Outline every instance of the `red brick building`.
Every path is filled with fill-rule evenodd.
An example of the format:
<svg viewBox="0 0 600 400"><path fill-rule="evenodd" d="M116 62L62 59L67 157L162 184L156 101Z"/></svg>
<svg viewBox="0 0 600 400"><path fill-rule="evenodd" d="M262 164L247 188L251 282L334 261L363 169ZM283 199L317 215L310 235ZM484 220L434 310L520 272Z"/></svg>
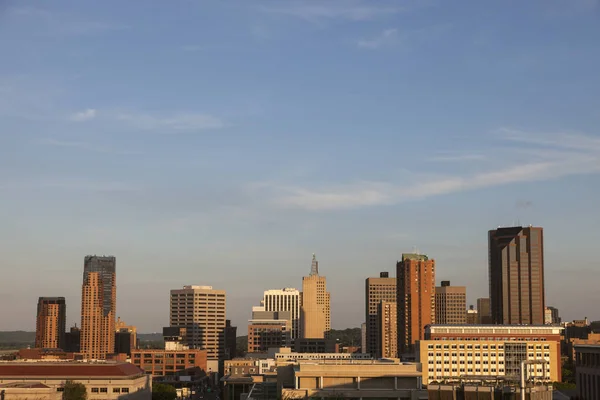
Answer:
<svg viewBox="0 0 600 400"><path fill-rule="evenodd" d="M135 365L143 370L148 374L155 376L164 376L173 375L177 372L194 367L200 368L205 371L207 370L207 351L195 349L193 350L132 350L131 362Z"/></svg>

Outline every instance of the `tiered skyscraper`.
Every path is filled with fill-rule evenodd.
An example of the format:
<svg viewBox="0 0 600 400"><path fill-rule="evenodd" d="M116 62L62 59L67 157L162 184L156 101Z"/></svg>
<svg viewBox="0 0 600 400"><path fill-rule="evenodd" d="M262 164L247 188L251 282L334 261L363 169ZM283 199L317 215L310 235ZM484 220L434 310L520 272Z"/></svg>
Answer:
<svg viewBox="0 0 600 400"><path fill-rule="evenodd" d="M375 357L383 357L382 352L382 343L381 341L383 332L381 331L380 304L382 302L395 303L397 299L397 285L396 278L390 278L388 272L381 272L379 277L370 277L365 280L365 305L366 337L366 349L362 352L369 353ZM391 305L386 305L383 310L389 309ZM394 333L387 333L396 336Z"/></svg>
<svg viewBox="0 0 600 400"><path fill-rule="evenodd" d="M331 329L330 312L330 294L326 288L326 277L319 275L318 266L318 262L314 253L309 276L303 277L302 286L301 309L301 337L314 339L327 337Z"/></svg>
<svg viewBox="0 0 600 400"><path fill-rule="evenodd" d="M189 285L180 289L170 290L170 327L185 328L185 335L184 339L191 348L207 350L208 371L219 372L219 363L225 359L226 304L226 292L222 290L215 290L210 286L195 286Z"/></svg>
<svg viewBox="0 0 600 400"><path fill-rule="evenodd" d="M114 352L116 301L116 258L111 256L86 256L84 260L84 268L82 292L81 321L81 352L89 359L105 359L107 355Z"/></svg>
<svg viewBox="0 0 600 400"><path fill-rule="evenodd" d="M424 329L426 325L434 323L435 319L435 261L422 254L402 254L402 260L397 263L397 292L398 334L398 350L400 354L412 350L416 341L424 339Z"/></svg>
<svg viewBox="0 0 600 400"><path fill-rule="evenodd" d="M65 297L39 297L37 308L36 329L35 346L38 348L65 349L66 309Z"/></svg>
<svg viewBox="0 0 600 400"><path fill-rule="evenodd" d="M545 300L544 277L543 229L539 227L518 227L499 228L489 231L489 280L492 322L496 324L519 324L544 325Z"/></svg>

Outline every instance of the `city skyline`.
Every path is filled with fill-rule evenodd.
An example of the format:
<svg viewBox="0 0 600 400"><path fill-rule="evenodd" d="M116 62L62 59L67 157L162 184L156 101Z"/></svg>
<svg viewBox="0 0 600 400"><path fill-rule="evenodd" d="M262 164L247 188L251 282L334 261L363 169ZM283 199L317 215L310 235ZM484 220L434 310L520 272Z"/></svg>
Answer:
<svg viewBox="0 0 600 400"><path fill-rule="evenodd" d="M468 305L487 295L487 231L501 225L544 226L546 303L558 307L564 319L600 318L593 306L600 298L592 283L600 280L600 268L588 260L598 240L600 171L600 76L598 1L533 0L524 4L498 3L346 0L274 0L160 3L148 8L141 0L94 2L20 0L4 2L0 9L0 180L0 250L3 255L0 273L11 278L0 283L0 302L13 305L1 315L0 330L33 329L37 295L66 297L68 326L79 321L80 258L86 254L115 254L120 260L117 314L143 331L158 331L168 323L167 291L185 284L210 285L227 290L233 324L244 327L249 305L267 288L299 287L308 255L316 251L328 278L333 328L360 326L364 301L357 298L367 276L390 270L401 255L416 246L439 262L438 282L445 279L468 287Z"/></svg>

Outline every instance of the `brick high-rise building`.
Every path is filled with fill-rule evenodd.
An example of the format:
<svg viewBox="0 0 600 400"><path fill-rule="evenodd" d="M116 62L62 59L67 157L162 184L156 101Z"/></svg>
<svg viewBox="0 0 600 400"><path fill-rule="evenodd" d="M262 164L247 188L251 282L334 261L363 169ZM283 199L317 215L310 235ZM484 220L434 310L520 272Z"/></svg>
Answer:
<svg viewBox="0 0 600 400"><path fill-rule="evenodd" d="M84 260L84 268L82 292L81 319L81 351L87 359L106 359L106 355L114 353L115 325L116 303L116 258L111 256L86 256Z"/></svg>
<svg viewBox="0 0 600 400"><path fill-rule="evenodd" d="M37 308L35 348L65 349L66 311L65 297L39 297Z"/></svg>
<svg viewBox="0 0 600 400"><path fill-rule="evenodd" d="M397 305L395 301L388 302L386 301L381 301L378 306L378 330L379 336L377 354L377 358L398 358L397 311Z"/></svg>
<svg viewBox="0 0 600 400"><path fill-rule="evenodd" d="M302 285L301 306L301 337L306 338L315 339L328 337L331 328L330 313L330 294L326 288L326 276L319 276L318 263L314 254L313 255L310 275L303 277Z"/></svg>
<svg viewBox="0 0 600 400"><path fill-rule="evenodd" d="M224 360L226 355L225 346L226 318L226 294L224 290L216 290L209 286L189 286L170 291L170 327L185 328L186 334L184 340L190 348L207 350L208 366L210 371L215 372L219 371L220 361Z"/></svg>
<svg viewBox="0 0 600 400"><path fill-rule="evenodd" d="M519 324L540 325L544 324L545 299L544 282L543 228L539 227L517 227L500 228L489 231L489 280L492 320L494 324Z"/></svg>
<svg viewBox="0 0 600 400"><path fill-rule="evenodd" d="M477 300L478 322L480 324L491 324L492 322L491 314L490 299L488 298L478 298Z"/></svg>
<svg viewBox="0 0 600 400"><path fill-rule="evenodd" d="M440 286L435 288L435 324L445 324L462 325L466 323L466 316L465 312L466 306L466 287L462 286L450 286L450 281L442 281Z"/></svg>
<svg viewBox="0 0 600 400"><path fill-rule="evenodd" d="M424 329L426 325L431 324L435 321L435 261L422 254L402 254L402 260L397 263L397 275L398 349L400 354L412 351L415 342L424 338Z"/></svg>
<svg viewBox="0 0 600 400"><path fill-rule="evenodd" d="M381 357L379 351L381 348L381 333L379 330L379 316L378 312L379 306L382 301L389 302L396 302L397 298L397 283L394 277L390 278L388 272L381 272L379 277L370 277L365 280L365 305L366 337L366 343L367 347L362 352L369 353L376 357Z"/></svg>

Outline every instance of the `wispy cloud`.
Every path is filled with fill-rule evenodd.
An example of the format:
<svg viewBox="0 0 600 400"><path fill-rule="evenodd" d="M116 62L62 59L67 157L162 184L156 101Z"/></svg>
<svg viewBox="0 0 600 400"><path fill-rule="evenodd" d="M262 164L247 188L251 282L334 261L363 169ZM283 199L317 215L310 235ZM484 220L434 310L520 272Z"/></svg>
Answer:
<svg viewBox="0 0 600 400"><path fill-rule="evenodd" d="M483 154L450 154L440 153L442 154L435 155L428 158L427 157L427 161L434 162L453 162L474 161L479 161L487 159Z"/></svg>
<svg viewBox="0 0 600 400"><path fill-rule="evenodd" d="M385 16L395 14L404 9L396 3L377 1L330 0L326 1L318 0L288 0L284 2L280 1L274 6L263 6L261 10L271 13L285 15L302 19L311 22L318 22L327 20L363 21L371 20Z"/></svg>
<svg viewBox="0 0 600 400"><path fill-rule="evenodd" d="M42 32L47 35L82 35L93 34L110 31L126 30L129 26L92 20L83 17L69 13L50 11L42 8L29 6L10 8L7 15L20 24L31 23L35 28L35 32L40 33Z"/></svg>
<svg viewBox="0 0 600 400"><path fill-rule="evenodd" d="M336 210L381 205L390 205L405 201L442 195L456 192L486 188L517 183L548 180L579 174L600 173L600 139L591 136L567 134L547 135L538 135L521 132L520 135L508 135L501 139L514 141L519 139L530 144L537 155L526 162L511 162L512 167L491 169L487 171L461 175L451 175L425 180L416 180L412 183L402 182L372 182L368 181L347 185L328 185L324 187L302 187L286 185L268 184L261 189L270 195L274 204L281 207L311 210ZM505 161L510 158L511 152L499 155L497 150L493 149L489 154L499 156ZM545 156L539 149L549 145L557 148Z"/></svg>
<svg viewBox="0 0 600 400"><path fill-rule="evenodd" d="M117 119L126 123L137 129L148 130L163 130L169 132L185 132L225 128L226 124L222 119L208 114L184 113L167 116L157 116L150 114L130 113L128 114L121 114L117 115Z"/></svg>
<svg viewBox="0 0 600 400"><path fill-rule="evenodd" d="M133 151L117 149L96 145L91 143L75 141L69 141L61 140L50 138L46 138L33 141L32 144L36 145L56 147L60 147L77 149L90 151L95 152L122 155L130 155L141 154L141 151Z"/></svg>
<svg viewBox="0 0 600 400"><path fill-rule="evenodd" d="M382 47L391 45L396 44L400 40L397 29L393 28L391 29L387 29L382 32L377 36L373 38L369 39L362 39L357 42L357 46L360 48L373 49L377 49Z"/></svg>
<svg viewBox="0 0 600 400"><path fill-rule="evenodd" d="M68 118L72 121L79 122L90 120L95 118L96 116L96 110L94 109L87 109L73 114Z"/></svg>

